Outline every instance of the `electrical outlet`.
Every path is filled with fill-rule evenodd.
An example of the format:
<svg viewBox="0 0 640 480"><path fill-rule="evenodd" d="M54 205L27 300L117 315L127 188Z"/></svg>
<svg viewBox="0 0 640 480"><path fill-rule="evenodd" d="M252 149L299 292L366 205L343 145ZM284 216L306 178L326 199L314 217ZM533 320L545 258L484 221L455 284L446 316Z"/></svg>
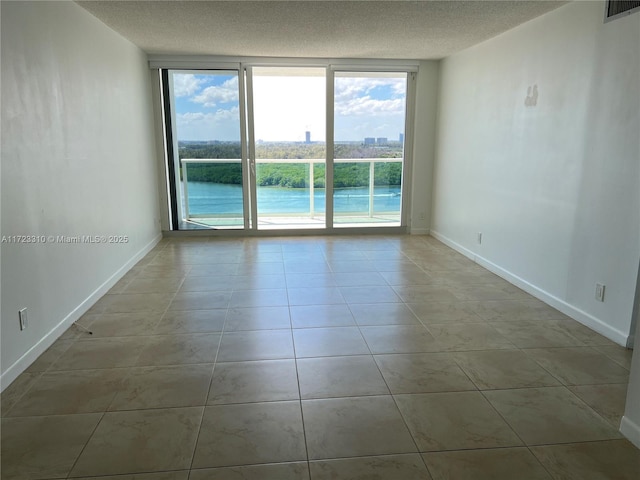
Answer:
<svg viewBox="0 0 640 480"><path fill-rule="evenodd" d="M477 243L480 244L482 243L482 232L478 232L477 235Z"/></svg>
<svg viewBox="0 0 640 480"><path fill-rule="evenodd" d="M27 309L26 307L19 310L19 314L20 330L24 330L26 329L28 325L27 318Z"/></svg>
<svg viewBox="0 0 640 480"><path fill-rule="evenodd" d="M605 285L604 284L596 283L595 298L597 301L604 302L605 289Z"/></svg>

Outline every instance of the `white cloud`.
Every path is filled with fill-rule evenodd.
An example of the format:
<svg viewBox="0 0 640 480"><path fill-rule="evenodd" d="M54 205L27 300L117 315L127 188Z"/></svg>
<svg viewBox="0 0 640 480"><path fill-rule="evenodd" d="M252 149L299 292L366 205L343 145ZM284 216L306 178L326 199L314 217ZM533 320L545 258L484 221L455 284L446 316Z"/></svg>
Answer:
<svg viewBox="0 0 640 480"><path fill-rule="evenodd" d="M197 78L194 74L173 74L173 88L175 97L182 97L191 95L198 91L201 85L206 79L201 78Z"/></svg>
<svg viewBox="0 0 640 480"><path fill-rule="evenodd" d="M200 94L193 97L191 101L204 105L206 107L214 107L218 104L232 102L237 102L239 98L238 93L238 80L236 76L219 85L206 87Z"/></svg>
<svg viewBox="0 0 640 480"><path fill-rule="evenodd" d="M378 78L338 77L335 90L335 111L337 115L347 116L354 115L360 116L404 115L406 84L405 78ZM392 92L392 98L374 98L373 90L379 87L390 87Z"/></svg>
<svg viewBox="0 0 640 480"><path fill-rule="evenodd" d="M206 141L211 140L234 141L239 140L239 110L237 106L230 109L220 109L213 113L191 112L176 115L177 129L180 140L197 140Z"/></svg>

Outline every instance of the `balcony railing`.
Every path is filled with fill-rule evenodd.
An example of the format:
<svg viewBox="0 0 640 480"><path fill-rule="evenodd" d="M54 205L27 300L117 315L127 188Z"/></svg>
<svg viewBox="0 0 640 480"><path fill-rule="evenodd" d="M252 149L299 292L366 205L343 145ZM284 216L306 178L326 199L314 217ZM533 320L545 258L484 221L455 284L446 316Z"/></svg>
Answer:
<svg viewBox="0 0 640 480"><path fill-rule="evenodd" d="M316 217L319 213L323 213L324 205L317 211L315 203L315 194L314 177L316 165L325 165L325 159L256 159L256 166L268 164L301 164L308 165L308 210L304 212L294 211L271 212L267 214L260 212L260 204L258 210L261 216L278 217L285 216L289 217L293 216L298 217L306 216L312 218ZM375 191L375 165L382 163L402 163L404 158L345 158L334 160L334 164L369 164L368 181L368 212L336 212L334 206L334 216L353 216L373 218L376 214L374 203ZM186 220L206 218L222 218L230 216L227 212L203 212L191 213L189 198L189 166L201 164L219 165L228 164L241 164L241 159L182 159L182 175L184 194L184 216ZM390 216L397 216L399 222L399 209L393 212L385 211L384 214ZM241 211L234 216L242 215Z"/></svg>

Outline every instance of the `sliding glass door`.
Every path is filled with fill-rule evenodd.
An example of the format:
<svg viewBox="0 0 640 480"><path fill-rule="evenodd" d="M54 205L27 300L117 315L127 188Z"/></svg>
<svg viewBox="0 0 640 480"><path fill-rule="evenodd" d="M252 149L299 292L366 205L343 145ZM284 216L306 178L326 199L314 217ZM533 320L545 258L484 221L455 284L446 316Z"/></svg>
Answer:
<svg viewBox="0 0 640 480"><path fill-rule="evenodd" d="M335 227L376 226L399 226L401 221L407 79L407 73L367 72L336 72L334 82L334 156L333 179L333 222Z"/></svg>
<svg viewBox="0 0 640 480"><path fill-rule="evenodd" d="M324 66L250 66L237 64L237 69L205 70L168 70L163 74L168 86L166 97L168 147L172 160L169 171L177 229L309 229L328 230L350 227L403 227L403 196L408 76L406 72L347 71Z"/></svg>

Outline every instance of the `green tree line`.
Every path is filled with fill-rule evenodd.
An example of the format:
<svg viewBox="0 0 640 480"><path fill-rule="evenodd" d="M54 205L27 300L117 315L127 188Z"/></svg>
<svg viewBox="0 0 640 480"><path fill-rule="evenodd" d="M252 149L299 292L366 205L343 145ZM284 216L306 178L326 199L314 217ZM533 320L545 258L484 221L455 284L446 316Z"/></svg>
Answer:
<svg viewBox="0 0 640 480"><path fill-rule="evenodd" d="M256 179L258 186L273 186L293 188L309 188L309 164L274 163L276 164L257 164ZM256 145L256 158L261 159L318 159L325 158L325 144L270 143ZM227 164L188 164L188 178L192 181L196 181L229 184L242 184L242 168L240 162ZM195 143L179 143L179 158L234 159L241 158L241 145L235 142ZM335 144L335 158L402 158L402 146L398 144L387 147L374 147L355 144ZM334 168L334 188L341 188L369 186L369 163L335 163ZM374 185L401 185L402 166L400 162L377 163L374 167ZM314 169L314 188L325 188L325 164L315 164Z"/></svg>

